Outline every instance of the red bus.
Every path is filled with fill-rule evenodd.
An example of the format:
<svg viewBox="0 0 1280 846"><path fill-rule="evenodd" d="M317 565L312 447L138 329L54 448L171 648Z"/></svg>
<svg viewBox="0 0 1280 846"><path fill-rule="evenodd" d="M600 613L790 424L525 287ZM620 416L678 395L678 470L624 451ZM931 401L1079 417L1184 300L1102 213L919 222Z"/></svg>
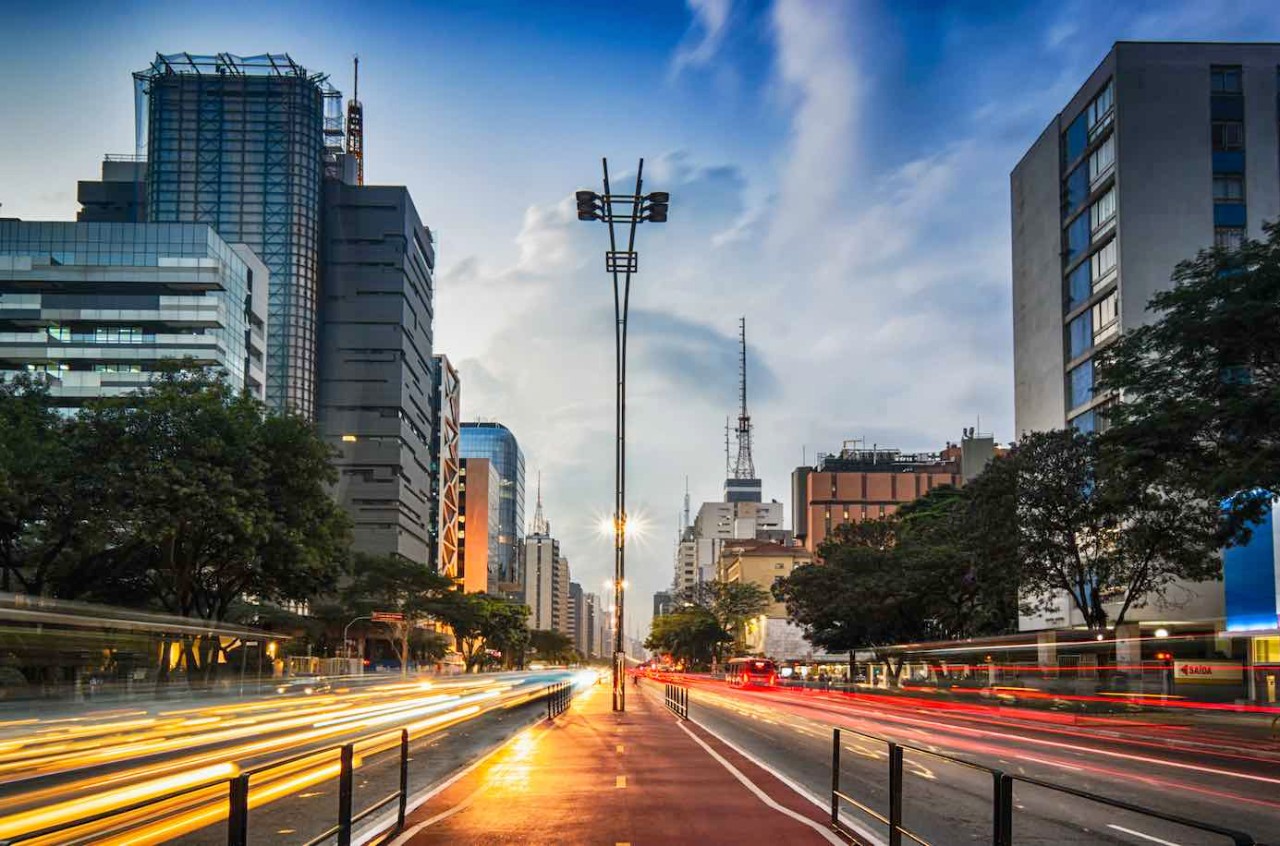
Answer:
<svg viewBox="0 0 1280 846"><path fill-rule="evenodd" d="M758 658L736 658L731 660L726 664L725 675L726 681L733 687L745 688L750 687L775 687L778 682L777 666L773 660Z"/></svg>

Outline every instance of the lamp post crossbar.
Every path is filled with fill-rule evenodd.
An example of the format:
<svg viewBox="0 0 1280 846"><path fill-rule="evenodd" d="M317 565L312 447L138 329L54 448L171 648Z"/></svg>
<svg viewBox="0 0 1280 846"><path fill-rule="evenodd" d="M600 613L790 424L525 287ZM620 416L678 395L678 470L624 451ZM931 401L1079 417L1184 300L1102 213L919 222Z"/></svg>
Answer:
<svg viewBox="0 0 1280 846"><path fill-rule="evenodd" d="M632 275L638 271L638 255L635 249L636 228L640 222L666 222L669 197L664 191L642 195L644 159L639 160L633 194L612 194L607 158L602 160L604 192L578 191L576 195L579 219L586 221L600 220L607 224L609 235L609 249L606 253L606 270L612 277L615 312L615 499L613 515L614 542L612 687L614 711L625 711L625 664L624 629L626 510L625 506L626 360L629 302ZM619 226L625 227L626 249L619 249Z"/></svg>

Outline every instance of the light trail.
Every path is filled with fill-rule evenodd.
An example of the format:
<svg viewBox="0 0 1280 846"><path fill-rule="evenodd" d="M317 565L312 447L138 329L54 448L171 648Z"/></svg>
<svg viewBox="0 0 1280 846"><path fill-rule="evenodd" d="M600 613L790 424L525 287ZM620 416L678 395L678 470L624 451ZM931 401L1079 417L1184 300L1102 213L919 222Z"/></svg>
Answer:
<svg viewBox="0 0 1280 846"><path fill-rule="evenodd" d="M71 718L14 720L8 724L9 735L0 744L0 840L70 822L190 788L191 792L56 834L29 841L34 844L78 842L134 844L158 843L227 819L227 779L290 753L316 748L316 755L253 774L248 797L252 809L336 777L339 768L333 751L323 763L321 750L349 739L355 742L357 768L365 758L398 749L403 728L414 741L497 708L517 707L543 695L545 679L505 674L438 683L413 681L352 687L314 695L295 693L244 702L220 702L163 711L101 711Z"/></svg>

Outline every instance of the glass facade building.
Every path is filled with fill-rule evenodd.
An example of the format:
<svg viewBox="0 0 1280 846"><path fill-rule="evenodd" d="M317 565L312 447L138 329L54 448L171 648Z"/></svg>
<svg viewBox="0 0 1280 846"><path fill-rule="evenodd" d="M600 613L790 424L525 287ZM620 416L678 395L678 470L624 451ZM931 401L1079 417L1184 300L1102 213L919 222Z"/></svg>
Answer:
<svg viewBox="0 0 1280 846"><path fill-rule="evenodd" d="M310 73L284 54L248 57L174 55L157 57L150 67L134 75L140 95L145 97L143 138L148 162L146 201L148 220L155 222L195 222L211 224L225 239L250 246L271 272L268 306L271 328L267 368L267 393L272 403L314 417L316 396L317 301L321 204L328 129L326 103L337 95L323 74Z"/></svg>
<svg viewBox="0 0 1280 846"><path fill-rule="evenodd" d="M231 384L265 399L266 294L269 278L266 268L246 246L227 244L210 226L197 224L57 223L0 221L0 373L37 372L48 374L55 399L72 409L90 398L128 393L147 384L159 360L188 358L200 365L224 370Z"/></svg>
<svg viewBox="0 0 1280 846"><path fill-rule="evenodd" d="M519 571L519 549L524 526L525 468L524 457L514 434L500 423L472 422L461 424L459 455L463 458L487 458L499 477L500 485L497 572L490 571L490 585L513 585L509 590L518 590L523 580Z"/></svg>

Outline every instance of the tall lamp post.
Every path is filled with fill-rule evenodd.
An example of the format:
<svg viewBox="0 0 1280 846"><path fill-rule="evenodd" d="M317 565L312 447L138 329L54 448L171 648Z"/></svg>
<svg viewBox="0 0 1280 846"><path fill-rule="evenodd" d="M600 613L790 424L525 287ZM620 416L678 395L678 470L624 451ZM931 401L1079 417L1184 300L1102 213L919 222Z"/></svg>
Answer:
<svg viewBox="0 0 1280 846"><path fill-rule="evenodd" d="M625 492L626 362L627 323L631 278L638 270L638 255L635 249L636 229L641 222L663 223L667 221L669 196L666 192L641 193L644 160L640 158L633 194L614 194L611 190L607 158L603 162L603 195L585 189L576 192L578 219L584 221L604 221L609 230L609 249L606 253L606 271L612 276L615 313L616 406L615 411L615 498L613 525L615 550L613 658L612 675L614 712L625 712L625 654L623 637L626 521ZM626 249L619 249L620 239L616 224L622 224L626 237Z"/></svg>

